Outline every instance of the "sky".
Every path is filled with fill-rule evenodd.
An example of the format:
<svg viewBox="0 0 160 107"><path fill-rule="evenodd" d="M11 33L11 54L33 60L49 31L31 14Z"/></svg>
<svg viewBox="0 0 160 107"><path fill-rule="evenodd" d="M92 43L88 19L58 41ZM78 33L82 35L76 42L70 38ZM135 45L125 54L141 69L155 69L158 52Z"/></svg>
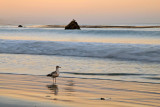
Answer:
<svg viewBox="0 0 160 107"><path fill-rule="evenodd" d="M0 0L0 24L30 24L59 25L65 25L67 24L73 19L77 20L78 23L82 25L116 25L137 24L156 24L156 23L160 24L160 0Z"/></svg>

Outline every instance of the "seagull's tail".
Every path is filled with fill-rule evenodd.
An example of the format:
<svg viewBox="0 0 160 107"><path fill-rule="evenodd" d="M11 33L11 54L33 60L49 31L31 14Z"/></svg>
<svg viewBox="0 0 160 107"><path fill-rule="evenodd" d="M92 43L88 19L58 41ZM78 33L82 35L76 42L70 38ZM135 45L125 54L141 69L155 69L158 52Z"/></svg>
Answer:
<svg viewBox="0 0 160 107"><path fill-rule="evenodd" d="M51 77L51 74L46 75L49 77Z"/></svg>

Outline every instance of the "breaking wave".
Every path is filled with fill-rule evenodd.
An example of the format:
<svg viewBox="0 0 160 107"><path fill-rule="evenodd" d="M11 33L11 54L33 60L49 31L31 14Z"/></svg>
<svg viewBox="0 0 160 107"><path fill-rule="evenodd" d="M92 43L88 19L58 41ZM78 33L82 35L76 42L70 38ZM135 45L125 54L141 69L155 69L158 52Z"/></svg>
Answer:
<svg viewBox="0 0 160 107"><path fill-rule="evenodd" d="M1 38L0 43L0 53L19 54L26 54L45 55L52 55L71 56L84 57L103 58L110 58L120 60L136 61L155 62L160 62L160 45L137 44L123 44L103 43L98 43L78 42L63 42L43 41L37 41L17 40L2 40Z"/></svg>

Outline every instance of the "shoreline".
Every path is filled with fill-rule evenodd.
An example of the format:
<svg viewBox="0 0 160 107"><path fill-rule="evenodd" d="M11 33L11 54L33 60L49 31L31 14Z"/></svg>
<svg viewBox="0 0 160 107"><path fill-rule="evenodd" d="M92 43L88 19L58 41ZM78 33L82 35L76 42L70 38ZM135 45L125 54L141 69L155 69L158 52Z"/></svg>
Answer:
<svg viewBox="0 0 160 107"><path fill-rule="evenodd" d="M134 107L138 106L145 107L160 106L159 102L160 90L159 92L160 85L158 84L142 83L118 81L106 80L96 80L92 81L91 79L67 78L65 78L61 77L57 78L57 84L52 84L52 79L45 76L23 75L1 74L0 75L0 96L7 97L14 99L20 99L28 102L39 102L40 105L44 103L53 105L54 106L59 105L64 107L69 106L74 106L81 107L79 106L87 107L91 107L89 106L96 107L107 107L105 106L112 107ZM105 98L105 100L101 100L101 98ZM28 107L30 107L29 104ZM0 105L1 107L1 102Z"/></svg>
<svg viewBox="0 0 160 107"><path fill-rule="evenodd" d="M59 78L73 79L77 79L88 80L96 80L109 81L122 82L126 82L131 83L129 82L134 83L150 84L160 84L160 83L153 82L149 82L137 81L129 81L121 80L107 79L91 78L85 78L71 77L63 77L59 76ZM38 76L43 77L47 75L39 75L29 74L25 74L11 73L0 73L1 76L1 74L4 75L13 75L17 76L15 75L24 76ZM62 73L63 73L63 72L62 71Z"/></svg>

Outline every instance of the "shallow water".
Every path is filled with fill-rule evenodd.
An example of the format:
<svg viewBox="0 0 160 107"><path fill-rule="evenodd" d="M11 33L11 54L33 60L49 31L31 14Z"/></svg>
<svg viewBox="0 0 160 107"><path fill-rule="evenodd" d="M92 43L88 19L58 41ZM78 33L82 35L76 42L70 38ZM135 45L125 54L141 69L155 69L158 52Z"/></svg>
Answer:
<svg viewBox="0 0 160 107"><path fill-rule="evenodd" d="M62 29L36 28L28 28L0 27L0 73L26 74L35 75L45 75L50 72L54 70L56 65L62 66L61 73L61 77L84 78L105 79L125 81L149 82L154 83L160 83L160 29L86 29L70 31L66 31Z"/></svg>
<svg viewBox="0 0 160 107"><path fill-rule="evenodd" d="M97 79L101 79L127 81L148 82L156 83L160 83L159 75L160 64L158 63L149 63L134 61L126 61L106 59L94 58L86 57L82 57L62 56L57 56L39 55L35 55L15 54L0 54L1 61L0 62L0 72L3 73L23 74L36 75L45 75L55 70L55 66L58 65L62 67L60 70L61 74L59 75L62 77L83 78Z"/></svg>
<svg viewBox="0 0 160 107"><path fill-rule="evenodd" d="M0 27L0 37L1 39L18 40L28 40L47 41L59 41L78 42L98 42L103 43L123 43L146 44L160 44L160 29L158 28L139 29L135 29L113 28L107 28L109 29L101 28L82 28L82 30L65 30L62 28L26 28L4 27Z"/></svg>

